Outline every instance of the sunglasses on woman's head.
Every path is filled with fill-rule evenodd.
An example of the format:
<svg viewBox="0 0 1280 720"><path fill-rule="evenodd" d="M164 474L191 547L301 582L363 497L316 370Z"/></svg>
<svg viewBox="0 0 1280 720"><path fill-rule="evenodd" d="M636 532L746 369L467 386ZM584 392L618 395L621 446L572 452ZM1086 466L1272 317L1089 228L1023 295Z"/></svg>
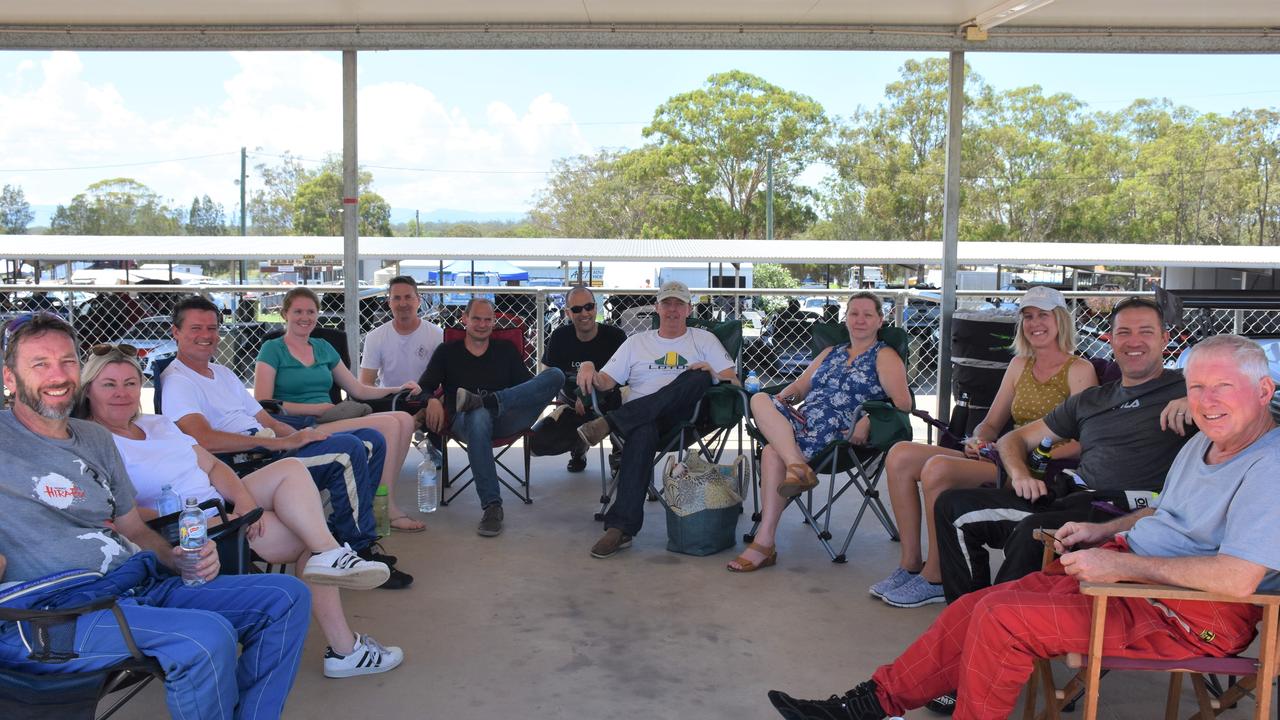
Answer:
<svg viewBox="0 0 1280 720"><path fill-rule="evenodd" d="M124 343L115 344L107 343L98 343L91 347L90 351L92 355L102 357L114 351L118 351L122 355L128 357L137 357L139 353L139 349L130 344Z"/></svg>

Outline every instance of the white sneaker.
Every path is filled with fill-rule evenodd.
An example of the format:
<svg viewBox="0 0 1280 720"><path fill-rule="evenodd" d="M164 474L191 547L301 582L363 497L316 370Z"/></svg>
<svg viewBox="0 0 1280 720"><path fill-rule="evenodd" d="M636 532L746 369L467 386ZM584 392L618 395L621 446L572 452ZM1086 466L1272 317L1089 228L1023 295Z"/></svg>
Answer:
<svg viewBox="0 0 1280 720"><path fill-rule="evenodd" d="M340 678L387 672L397 667L403 660L403 653L400 647L385 647L368 635L357 634L353 650L345 656L337 655L331 647L327 648L324 660L324 676L331 678Z"/></svg>
<svg viewBox="0 0 1280 720"><path fill-rule="evenodd" d="M349 545L345 544L337 548L314 555L308 559L303 569L302 578L307 581L323 585L331 585L343 588L361 590L375 588L387 581L390 575L390 570L384 563L366 560L358 556Z"/></svg>

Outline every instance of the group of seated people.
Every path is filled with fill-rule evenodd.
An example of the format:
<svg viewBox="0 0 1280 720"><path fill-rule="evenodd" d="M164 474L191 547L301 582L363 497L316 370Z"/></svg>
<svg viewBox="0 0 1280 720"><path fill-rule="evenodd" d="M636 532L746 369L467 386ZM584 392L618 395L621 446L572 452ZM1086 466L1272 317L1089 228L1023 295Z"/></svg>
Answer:
<svg viewBox="0 0 1280 720"><path fill-rule="evenodd" d="M252 397L231 370L216 363L220 314L206 299L189 297L173 309L177 357L160 376L162 415L139 414L142 375L134 348L97 344L81 363L72 329L47 312L12 322L4 336L4 382L13 406L0 414L1 455L11 470L0 478L0 588L83 567L100 572L99 591L130 597L121 604L144 652L162 661L170 711L181 717L277 717L297 671L309 608L328 642L323 674L342 677L393 670L405 654L349 627L339 589L406 588L413 581L377 543L372 499L379 483L393 489L417 426L464 441L482 510L478 535L499 536L505 519L490 441L534 427L531 445L564 428L537 421L557 395L576 434L567 469L582 471L587 449L610 436L622 441L615 496L589 555L604 560L629 547L641 528L659 437L688 418L713 383L739 383L734 361L712 333L688 326L692 297L686 285L668 281L656 293L657 329L632 335L597 322L594 294L576 287L565 297L565 324L550 336L538 375L530 373L518 347L493 340L493 303L475 297L462 312L464 339L444 344L442 329L422 319L416 282L393 278L387 296L393 319L367 336L358 379L328 343L312 336L320 302L306 287L289 291L284 302L285 333L260 351ZM1060 292L1035 287L1021 299L1012 360L990 412L959 451L900 442L885 461L892 504L902 535L901 565L870 593L899 608L944 601L951 605L905 654L844 695L811 702L772 690L769 700L787 718L880 718L931 702L952 703L958 717L1006 717L1036 658L1085 649L1089 614L1078 580L1146 580L1242 595L1275 585L1280 549L1243 538L1267 523L1274 503L1260 475L1280 447L1268 407L1274 387L1258 345L1231 335L1198 344L1184 374L1163 368L1164 330L1160 308L1145 298L1126 299L1112 311L1112 346L1121 379L1100 385L1091 364L1075 355L1071 315ZM742 574L775 565L777 523L790 501L819 483L809 461L835 439L865 444L871 430L860 404L885 399L904 412L913 407L903 359L878 338L884 320L878 296L860 291L846 305L847 342L822 351L798 378L777 392L750 397L753 420L767 441L760 458L762 501L760 531L727 569ZM166 484L185 497L224 499L233 518L260 507L266 512L245 533L252 549L268 563L295 563L297 579L282 575L224 576L209 545L199 560L206 587L190 588L171 575L180 554L145 524ZM1227 605L1186 602L1153 609L1142 600L1108 636L1108 653L1160 657L1238 652L1251 641L1256 612ZM103 668L129 655L117 633L83 633L76 636L77 658L53 671ZM1067 481L1048 483L1032 475L1026 457L1045 438L1051 438L1054 458L1079 460ZM0 625L0 665L31 665L16 627ZM1057 528L1062 569L1041 573L1037 527ZM333 384L383 410L350 418L329 400ZM264 451L271 462L241 477L220 458ZM418 419L384 403L398 392L420 399ZM419 533L424 527L393 504L389 503L394 530ZM1003 549L1005 558L992 587L987 547ZM1097 500L1110 501L1122 516L1097 523ZM285 417L272 416L254 399L281 401ZM921 550L922 516L929 538L927 557ZM103 619L98 612L78 621L85 628Z"/></svg>

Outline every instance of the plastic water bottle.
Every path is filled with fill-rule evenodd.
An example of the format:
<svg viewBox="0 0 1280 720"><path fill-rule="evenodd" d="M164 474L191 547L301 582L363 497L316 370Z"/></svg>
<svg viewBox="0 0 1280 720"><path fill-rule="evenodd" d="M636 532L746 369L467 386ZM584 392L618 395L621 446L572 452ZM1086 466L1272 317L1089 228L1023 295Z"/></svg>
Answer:
<svg viewBox="0 0 1280 720"><path fill-rule="evenodd" d="M374 510L377 534L381 537L387 537L391 535L391 526L388 503L389 504L388 491L385 485L379 485L376 491L374 499Z"/></svg>
<svg viewBox="0 0 1280 720"><path fill-rule="evenodd" d="M204 584L205 580L198 575L196 571L201 552L208 539L206 518L195 497L188 497L184 508L179 517L178 523L179 531L179 543L183 551L179 565L184 584L192 587Z"/></svg>
<svg viewBox="0 0 1280 720"><path fill-rule="evenodd" d="M177 493L173 490L171 485L165 483L162 487L156 503L158 516L162 517L178 513L182 510L182 502Z"/></svg>
<svg viewBox="0 0 1280 720"><path fill-rule="evenodd" d="M759 392L761 388L761 382L755 371L751 369L744 381L744 387L747 392L753 394Z"/></svg>
<svg viewBox="0 0 1280 720"><path fill-rule="evenodd" d="M439 498L438 463L439 454L429 441L425 441L419 449L422 454L422 459L417 469L417 496L418 510L423 513L430 513L437 510Z"/></svg>
<svg viewBox="0 0 1280 720"><path fill-rule="evenodd" d="M1043 479L1049 462L1051 459L1051 451L1053 443L1052 438L1045 436L1040 443L1029 455L1028 462L1028 467L1032 475L1039 479Z"/></svg>

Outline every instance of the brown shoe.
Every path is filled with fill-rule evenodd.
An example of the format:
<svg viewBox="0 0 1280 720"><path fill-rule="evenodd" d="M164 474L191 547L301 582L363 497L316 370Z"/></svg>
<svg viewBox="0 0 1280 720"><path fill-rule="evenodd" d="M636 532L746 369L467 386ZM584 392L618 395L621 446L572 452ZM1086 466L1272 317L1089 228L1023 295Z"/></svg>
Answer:
<svg viewBox="0 0 1280 720"><path fill-rule="evenodd" d="M577 432L581 439L589 446L593 446L599 443L609 435L609 426L605 418L599 417L585 423L577 428Z"/></svg>
<svg viewBox="0 0 1280 720"><path fill-rule="evenodd" d="M786 474L785 478L778 488L778 494L785 498L792 498L817 486L819 482L814 471L806 464L787 464L786 469Z"/></svg>
<svg viewBox="0 0 1280 720"><path fill-rule="evenodd" d="M632 545L632 537L625 534L618 528L609 528L591 549L590 553L593 558L604 559L612 556L620 550L628 548Z"/></svg>

